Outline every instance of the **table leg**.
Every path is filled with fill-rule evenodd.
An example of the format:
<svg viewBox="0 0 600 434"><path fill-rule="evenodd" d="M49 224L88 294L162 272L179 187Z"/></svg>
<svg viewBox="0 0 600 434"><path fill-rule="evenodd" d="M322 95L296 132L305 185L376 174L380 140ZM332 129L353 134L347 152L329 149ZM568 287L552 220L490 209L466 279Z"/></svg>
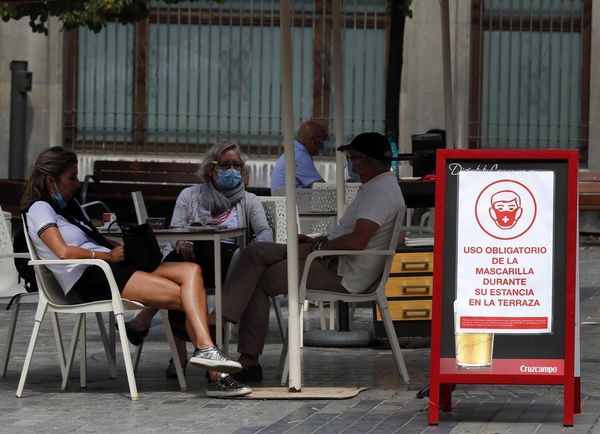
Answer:
<svg viewBox="0 0 600 434"><path fill-rule="evenodd" d="M220 237L216 236L214 242L214 257L215 271L214 275L215 279L215 296L216 332L216 344L219 348L223 348L222 323L222 296L221 263L221 242Z"/></svg>

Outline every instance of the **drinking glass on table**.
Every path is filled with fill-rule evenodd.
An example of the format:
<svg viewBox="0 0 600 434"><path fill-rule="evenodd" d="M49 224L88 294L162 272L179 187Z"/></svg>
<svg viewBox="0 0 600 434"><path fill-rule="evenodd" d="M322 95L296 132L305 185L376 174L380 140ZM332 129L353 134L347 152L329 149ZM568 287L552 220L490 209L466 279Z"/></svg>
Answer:
<svg viewBox="0 0 600 434"><path fill-rule="evenodd" d="M211 222L212 220L210 205L205 202L199 202L196 209L195 215L193 221L190 225L198 225L205 226Z"/></svg>

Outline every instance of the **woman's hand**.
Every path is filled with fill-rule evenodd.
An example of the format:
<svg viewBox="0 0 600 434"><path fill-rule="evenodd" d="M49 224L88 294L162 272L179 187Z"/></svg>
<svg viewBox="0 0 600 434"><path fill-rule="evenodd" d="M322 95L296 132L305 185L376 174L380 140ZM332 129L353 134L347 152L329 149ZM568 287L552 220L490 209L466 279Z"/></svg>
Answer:
<svg viewBox="0 0 600 434"><path fill-rule="evenodd" d="M191 261L195 259L194 249L193 246L193 242L189 241L183 241L181 240L176 242L176 252L182 256L185 261Z"/></svg>
<svg viewBox="0 0 600 434"><path fill-rule="evenodd" d="M108 252L109 258L108 257L108 262L120 262L124 260L125 258L125 254L123 246L116 246L112 251Z"/></svg>

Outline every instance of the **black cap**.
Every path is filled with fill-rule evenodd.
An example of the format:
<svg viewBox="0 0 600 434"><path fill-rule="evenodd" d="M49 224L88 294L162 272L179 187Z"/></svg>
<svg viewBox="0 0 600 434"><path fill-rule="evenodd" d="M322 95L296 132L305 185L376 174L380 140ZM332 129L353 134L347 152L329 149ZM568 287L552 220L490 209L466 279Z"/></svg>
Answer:
<svg viewBox="0 0 600 434"><path fill-rule="evenodd" d="M342 151L355 150L368 157L379 160L391 161L394 160L392 153L390 144L386 138L386 137L379 133L375 132L369 132L365 133L362 133L356 136L350 143L337 148L338 151Z"/></svg>

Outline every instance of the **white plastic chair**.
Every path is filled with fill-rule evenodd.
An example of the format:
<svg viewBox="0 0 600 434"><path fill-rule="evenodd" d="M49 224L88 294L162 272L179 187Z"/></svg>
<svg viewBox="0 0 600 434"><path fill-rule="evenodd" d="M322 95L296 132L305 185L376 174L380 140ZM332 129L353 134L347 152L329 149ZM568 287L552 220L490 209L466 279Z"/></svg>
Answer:
<svg viewBox="0 0 600 434"><path fill-rule="evenodd" d="M85 329L84 314L89 313L95 313L100 324L102 312L114 313L118 327L130 392L132 401L139 399L123 316L124 311L129 309L138 310L146 306L141 303L121 298L112 272L107 262L98 259L40 260L26 230L25 235L31 259L30 263L34 268L40 292L33 329L17 391L16 396L21 398L27 376L40 326L46 312L53 312L77 315L74 331L71 342L62 382L61 391L66 388L70 371L79 338L81 341L81 365L80 372L82 388L86 386L85 343ZM68 264L83 264L100 267L106 275L112 295L111 299L87 303L74 303L69 301L47 265L65 265ZM186 390L187 386L181 365L177 356L174 340L168 319L166 310L161 308L160 312L168 342L175 365L181 390ZM105 328L101 326L100 331L111 374L116 372ZM24 219L24 229L26 224Z"/></svg>
<svg viewBox="0 0 600 434"><path fill-rule="evenodd" d="M136 217L137 223L141 224L145 223L148 217L147 210L143 197L143 193L140 191L132 191L131 194L134 206ZM140 344L137 346L136 351L134 365L134 371L136 374L138 368L144 344L143 339Z"/></svg>
<svg viewBox="0 0 600 434"><path fill-rule="evenodd" d="M283 244L287 243L287 217L286 198L279 196L258 196L264 208L268 223L273 231L274 242ZM284 348L281 354L278 372L280 377L284 367L285 352L287 348L287 329L277 297L271 297L271 298ZM320 324L322 331L326 329L325 319L323 309L323 305L319 303ZM304 303L301 315L300 322L302 325L303 317L303 313L308 307L308 300ZM333 323L333 318L329 318L332 325ZM297 221L299 222L298 217L297 213ZM333 312L332 308L329 312Z"/></svg>
<svg viewBox="0 0 600 434"><path fill-rule="evenodd" d="M387 250L321 250L310 253L307 258L299 287L299 302L304 300L329 301L358 302L375 301L378 305L394 358L399 372L406 384L410 381L402 353L400 348L395 330L388 308L388 302L385 292L385 288L389 275L402 225L401 225L405 210L403 209L397 214L392 235ZM313 290L307 287L307 279L311 263L318 257L331 256L344 256L347 255L372 255L385 256L386 259L381 278L373 287L367 289L367 292L357 294L341 293ZM282 383L286 381L288 376L288 359L286 353L282 379ZM302 303L299 308L302 312Z"/></svg>
<svg viewBox="0 0 600 434"><path fill-rule="evenodd" d="M147 210L143 197L142 191L133 191L131 193L135 210L137 222L139 224L145 223L148 217Z"/></svg>
<svg viewBox="0 0 600 434"><path fill-rule="evenodd" d="M273 238L275 243L285 244L287 241L287 229L286 206L286 201L285 197L267 196L259 196L259 199L265 211L266 218L269 225L273 232ZM286 346L287 342L286 333L286 328L280 306L277 297L270 297L274 308L282 341Z"/></svg>
<svg viewBox="0 0 600 434"><path fill-rule="evenodd" d="M357 182L345 182L345 190L346 202L348 206L355 198L359 190L363 183ZM336 190L336 184L330 183L313 183L313 189L331 189Z"/></svg>
<svg viewBox="0 0 600 434"><path fill-rule="evenodd" d="M287 243L287 217L286 198L282 196L259 196L259 199L263 205L267 218L268 223L273 231L274 238L274 242L283 244ZM322 331L326 329L324 310L322 304L319 304L320 323ZM285 326L281 316L281 322L278 316L278 320L282 336L285 336ZM334 310L330 308L330 328L333 328L334 318ZM298 232L300 232L300 224L299 215L297 211ZM308 310L308 299L304 305L304 311ZM281 315L281 313L276 310L276 314ZM311 235L320 235L320 233Z"/></svg>
<svg viewBox="0 0 600 434"><path fill-rule="evenodd" d="M2 209L0 208L0 277L0 305L8 305L8 310L12 310L12 315L10 320L1 368L1 377L5 379L20 308L22 304L35 304L38 300L38 293L28 293L24 285L24 282L20 282L19 276L14 263L14 258L21 258L30 259L29 253L14 253L11 237ZM56 317L53 315L53 325L58 326L55 322Z"/></svg>

